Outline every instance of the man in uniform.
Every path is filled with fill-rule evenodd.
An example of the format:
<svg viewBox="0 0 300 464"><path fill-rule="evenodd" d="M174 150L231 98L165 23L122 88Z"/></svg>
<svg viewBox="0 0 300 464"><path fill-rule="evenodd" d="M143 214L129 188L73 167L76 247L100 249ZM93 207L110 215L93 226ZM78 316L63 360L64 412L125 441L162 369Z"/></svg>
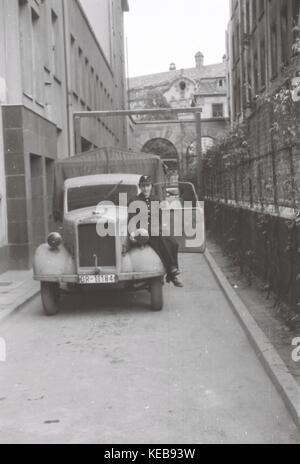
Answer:
<svg viewBox="0 0 300 464"><path fill-rule="evenodd" d="M180 273L178 263L178 253L179 247L176 241L171 237L163 237L161 234L161 213L159 220L159 236L152 236L151 225L152 220L151 215L151 206L152 202L160 202L160 199L152 194L153 187L151 177L147 176L142 176L139 185L141 192L133 201L141 201L146 204L148 211L148 225L149 241L148 243L159 256L167 272L167 281L168 283L172 282L176 287L182 288L183 286L178 277Z"/></svg>

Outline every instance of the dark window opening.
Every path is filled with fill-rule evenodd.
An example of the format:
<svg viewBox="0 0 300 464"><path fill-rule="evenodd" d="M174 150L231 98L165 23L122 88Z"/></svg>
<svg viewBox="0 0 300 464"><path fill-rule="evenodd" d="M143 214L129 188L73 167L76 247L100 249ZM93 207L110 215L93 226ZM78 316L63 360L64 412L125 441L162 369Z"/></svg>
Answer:
<svg viewBox="0 0 300 464"><path fill-rule="evenodd" d="M183 80L181 83L180 81L180 87L181 91L187 90L186 89L186 84Z"/></svg>
<svg viewBox="0 0 300 464"><path fill-rule="evenodd" d="M278 67L278 61L277 56L278 46L277 27L276 23L272 25L271 30L271 65L272 77L276 76Z"/></svg>
<svg viewBox="0 0 300 464"><path fill-rule="evenodd" d="M215 118L219 118L224 117L224 108L223 104L213 104L212 107L212 117Z"/></svg>
<svg viewBox="0 0 300 464"><path fill-rule="evenodd" d="M128 201L137 195L137 186L131 185L119 184L121 185L94 185L79 187L70 188L67 193L68 211L73 211L79 209L97 206L100 203L104 201L108 201L118 206L119 204L119 194L127 194Z"/></svg>
<svg viewBox="0 0 300 464"><path fill-rule="evenodd" d="M289 55L288 48L288 18L287 7L285 7L281 12L281 60L283 64L287 64Z"/></svg>
<svg viewBox="0 0 300 464"><path fill-rule="evenodd" d="M261 87L265 87L266 83L266 70L265 55L266 53L265 42L263 39L260 44L260 71L261 77L260 81Z"/></svg>

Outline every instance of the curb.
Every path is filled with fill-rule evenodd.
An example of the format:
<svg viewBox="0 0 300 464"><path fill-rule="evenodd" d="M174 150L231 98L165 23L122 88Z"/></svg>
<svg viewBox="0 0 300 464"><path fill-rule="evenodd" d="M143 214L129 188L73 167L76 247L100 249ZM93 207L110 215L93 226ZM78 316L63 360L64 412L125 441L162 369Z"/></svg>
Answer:
<svg viewBox="0 0 300 464"><path fill-rule="evenodd" d="M40 289L39 287L37 288L30 288L30 289L26 291L25 290L23 295L19 296L14 302L9 304L6 309L1 310L0 313L0 324L2 324L11 316L17 311L21 309L22 307L28 303L40 293Z"/></svg>
<svg viewBox="0 0 300 464"><path fill-rule="evenodd" d="M263 366L283 400L296 425L300 430L300 387L292 375L287 371L287 367L277 352L273 345L260 328L240 298L234 290L208 250L207 250L204 256L208 264L218 283L235 313L241 325L245 331L248 337L250 342Z"/></svg>

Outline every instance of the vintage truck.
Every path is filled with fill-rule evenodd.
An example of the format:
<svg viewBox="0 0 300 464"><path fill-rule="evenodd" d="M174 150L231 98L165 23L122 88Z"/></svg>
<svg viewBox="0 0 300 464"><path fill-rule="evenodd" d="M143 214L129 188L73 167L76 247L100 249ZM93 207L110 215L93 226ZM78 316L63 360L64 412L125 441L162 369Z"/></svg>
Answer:
<svg viewBox="0 0 300 464"><path fill-rule="evenodd" d="M128 219L127 206L118 204L120 193L127 193L129 199L139 194L139 180L142 174L149 174L158 183L164 181L164 171L162 163L158 157L106 148L56 163L54 198L54 210L55 218L59 222L57 230L50 233L47 242L39 246L34 256L34 279L41 282L41 295L44 311L49 317L59 312L59 303L62 287L69 291L76 290L122 291L148 289L151 296L151 306L154 311L160 311L163 307L163 283L165 270L158 255L144 241L142 246L132 245L126 232ZM98 236L97 227L102 222L116 228L114 236ZM98 208L99 203L105 200L111 203L104 211Z"/></svg>

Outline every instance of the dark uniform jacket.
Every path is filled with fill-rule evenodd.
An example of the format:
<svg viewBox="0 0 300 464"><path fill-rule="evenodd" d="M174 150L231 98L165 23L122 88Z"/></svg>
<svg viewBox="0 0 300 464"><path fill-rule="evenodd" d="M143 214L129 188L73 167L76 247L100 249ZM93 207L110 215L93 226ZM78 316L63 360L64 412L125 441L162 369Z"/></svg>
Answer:
<svg viewBox="0 0 300 464"><path fill-rule="evenodd" d="M137 196L132 199L131 199L130 203L137 201L141 201L146 204L148 211L148 230L150 238L152 234L151 232L152 214L152 202L157 202L158 204L160 203L160 199L158 196L152 195L148 198L146 198L142 193ZM159 228L159 235L163 234L162 233L162 213L160 209L159 212L159 219L158 217L159 224L158 222ZM129 221L137 214L139 213L138 209L135 215L135 213L130 213L129 216Z"/></svg>
<svg viewBox="0 0 300 464"><path fill-rule="evenodd" d="M147 199L141 192L141 194L132 199L130 203L134 201L143 201L147 205L148 213L148 230L150 239L149 240L149 244L154 250L157 253L165 267L167 274L174 268L178 268L178 251L179 247L175 239L171 237L162 237L162 213L159 208L159 236L152 236L151 230L152 214L152 202L156 202L160 203L159 197L152 195ZM129 222L138 212L134 213L129 213Z"/></svg>

